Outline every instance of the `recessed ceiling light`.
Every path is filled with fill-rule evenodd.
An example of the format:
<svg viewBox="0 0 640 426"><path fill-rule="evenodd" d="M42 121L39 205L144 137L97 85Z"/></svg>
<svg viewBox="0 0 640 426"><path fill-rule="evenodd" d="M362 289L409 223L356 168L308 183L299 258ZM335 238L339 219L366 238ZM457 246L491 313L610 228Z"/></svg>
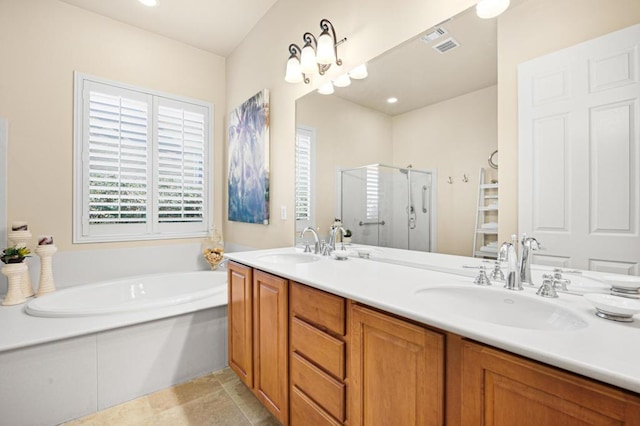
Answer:
<svg viewBox="0 0 640 426"><path fill-rule="evenodd" d="M477 16L483 19L490 19L495 17L501 14L508 8L510 4L510 0L480 0L476 5L476 12Z"/></svg>
<svg viewBox="0 0 640 426"><path fill-rule="evenodd" d="M398 102L398 98L395 97L391 97L387 99L387 102L391 104Z"/></svg>
<svg viewBox="0 0 640 426"><path fill-rule="evenodd" d="M137 0L141 3L146 6L151 7L155 7L157 4L157 0Z"/></svg>

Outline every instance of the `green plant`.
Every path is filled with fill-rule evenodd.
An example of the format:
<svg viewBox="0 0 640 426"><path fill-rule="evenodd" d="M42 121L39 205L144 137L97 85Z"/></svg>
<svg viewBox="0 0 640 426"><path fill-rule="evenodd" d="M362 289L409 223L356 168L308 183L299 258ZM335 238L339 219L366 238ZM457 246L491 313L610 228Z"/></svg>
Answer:
<svg viewBox="0 0 640 426"><path fill-rule="evenodd" d="M25 247L13 247L9 247L3 250L1 258L2 262L7 264L12 263L20 263L26 257L30 254L30 250Z"/></svg>
<svg viewBox="0 0 640 426"><path fill-rule="evenodd" d="M344 235L345 238L350 238L352 236L352 232L348 229L346 229Z"/></svg>

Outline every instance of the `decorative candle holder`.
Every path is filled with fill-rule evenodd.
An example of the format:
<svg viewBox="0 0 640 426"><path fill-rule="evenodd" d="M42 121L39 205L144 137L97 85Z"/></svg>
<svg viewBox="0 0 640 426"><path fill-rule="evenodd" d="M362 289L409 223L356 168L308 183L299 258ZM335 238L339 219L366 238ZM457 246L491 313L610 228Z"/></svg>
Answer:
<svg viewBox="0 0 640 426"><path fill-rule="evenodd" d="M8 306L20 304L26 302L26 299L21 290L21 281L27 268L26 264L22 263L15 263L13 264L6 264L1 270L3 275L7 276L8 280L8 291L6 296L2 303L3 306Z"/></svg>
<svg viewBox="0 0 640 426"><path fill-rule="evenodd" d="M57 247L52 244L47 245L40 245L36 247L35 251L41 260L40 281L36 297L38 297L56 290L52 272L52 257L57 251Z"/></svg>
<svg viewBox="0 0 640 426"><path fill-rule="evenodd" d="M28 230L25 230L27 226L25 222L17 222L12 225L12 228L17 228L16 224L24 224L20 226L23 230L12 231L8 233L8 240L16 246L14 247L27 247L27 242L31 239L32 235ZM26 268L23 276L21 280L21 284L22 292L25 297L30 297L34 296L34 292L32 283L30 277L27 260L25 259L23 262Z"/></svg>

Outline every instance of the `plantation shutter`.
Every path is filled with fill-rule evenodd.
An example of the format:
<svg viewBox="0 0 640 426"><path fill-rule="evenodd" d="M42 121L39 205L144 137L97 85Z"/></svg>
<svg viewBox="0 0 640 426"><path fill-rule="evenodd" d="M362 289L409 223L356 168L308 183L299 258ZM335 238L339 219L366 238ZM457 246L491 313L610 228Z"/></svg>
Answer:
<svg viewBox="0 0 640 426"><path fill-rule="evenodd" d="M313 176L312 171L312 156L313 130L302 128L297 128L296 133L296 166L295 205L296 228L299 232L307 226L313 226L312 209L312 183Z"/></svg>
<svg viewBox="0 0 640 426"><path fill-rule="evenodd" d="M148 193L149 145L149 112L150 106L146 96L115 89L109 86L95 83L88 86L84 97L88 97L87 122L88 141L85 172L88 178L87 199L88 206L86 219L89 225L146 224L149 213Z"/></svg>
<svg viewBox="0 0 640 426"><path fill-rule="evenodd" d="M173 102L164 99L159 101L158 112L158 164L157 175L158 197L158 220L160 224L183 223L192 223L199 229L204 222L206 175L205 171L206 153L206 112L198 106Z"/></svg>
<svg viewBox="0 0 640 426"><path fill-rule="evenodd" d="M366 169L366 176L365 180L366 190L366 216L367 220L377 221L378 217L379 199L379 170L378 166L368 166Z"/></svg>
<svg viewBox="0 0 640 426"><path fill-rule="evenodd" d="M203 102L181 98L103 80L76 73L74 112L74 242L96 242L198 237L206 235L211 217L211 173L210 154L212 106Z"/></svg>

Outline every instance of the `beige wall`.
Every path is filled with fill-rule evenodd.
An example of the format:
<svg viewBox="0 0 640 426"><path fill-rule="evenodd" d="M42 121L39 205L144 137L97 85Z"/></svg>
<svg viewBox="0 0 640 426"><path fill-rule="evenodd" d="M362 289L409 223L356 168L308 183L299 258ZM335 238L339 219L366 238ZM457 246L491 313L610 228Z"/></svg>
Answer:
<svg viewBox="0 0 640 426"><path fill-rule="evenodd" d="M499 180L500 184L500 241L508 241L511 234L517 232L517 164L518 160L517 145L518 136L517 117L517 64L640 22L640 0L528 0L519 5L511 8L498 20L498 136L500 156Z"/></svg>
<svg viewBox="0 0 640 426"><path fill-rule="evenodd" d="M496 85L400 115L393 118L393 157L395 165L404 166L411 163L415 169L435 169L438 175L437 190L437 252L451 254L471 256L472 252L478 190L479 167L485 167L489 178L494 175L494 170L488 167L487 160L497 146L496 116L497 112L497 90ZM463 183L463 177L466 173L469 182ZM453 184L446 183L450 176L453 180Z"/></svg>
<svg viewBox="0 0 640 426"><path fill-rule="evenodd" d="M293 204L294 200L294 170L295 100L317 87L324 79L313 77L311 85L289 84L283 81L289 43L301 43L303 33L309 31L319 35L319 21L323 18L331 19L336 28L338 38L348 36L348 41L339 48L339 55L344 59L343 71L348 70L379 55L389 49L474 4L475 0L405 0L401 3L384 0L353 0L348 2L336 0L317 1L279 0L256 26L227 60L227 112L261 89L268 88L271 92L271 169L270 198L271 222L268 226L247 224L226 221L224 229L227 241L246 246L260 248L292 245L294 240ZM280 206L287 206L288 218L284 221L280 219ZM336 76L339 71L332 67L325 79Z"/></svg>
<svg viewBox="0 0 640 426"><path fill-rule="evenodd" d="M342 169L380 163L391 163L392 155L392 143L391 118L387 115L361 106L334 96L329 96L312 93L296 101L296 124L311 127L316 130L316 207L316 226L319 226L322 234L326 234L334 221L338 171Z"/></svg>
<svg viewBox="0 0 640 426"><path fill-rule="evenodd" d="M223 164L223 120L225 108L225 59L215 55L83 10L56 0L1 1L0 5L0 47L2 54L0 70L0 116L7 117L9 124L9 144L8 221L26 220L34 234L53 234L58 247L63 250L77 250L150 244L156 245L168 242L72 245L73 70L104 78L206 101L214 104L215 221L221 225Z"/></svg>

